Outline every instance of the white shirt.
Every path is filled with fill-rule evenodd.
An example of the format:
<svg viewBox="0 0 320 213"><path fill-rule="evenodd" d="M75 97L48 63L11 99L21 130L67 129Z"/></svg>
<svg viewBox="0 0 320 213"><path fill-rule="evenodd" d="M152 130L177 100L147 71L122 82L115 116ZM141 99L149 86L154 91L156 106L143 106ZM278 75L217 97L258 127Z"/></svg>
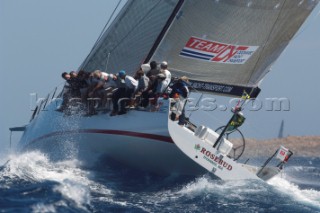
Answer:
<svg viewBox="0 0 320 213"><path fill-rule="evenodd" d="M164 81L165 81L168 86L171 81L171 72L167 69L165 69L161 71L165 74L166 78Z"/></svg>
<svg viewBox="0 0 320 213"><path fill-rule="evenodd" d="M117 85L115 81L111 78L110 74L109 74L105 72L101 72L101 75L99 80L97 81L101 82L102 85L103 83L103 88L106 88L104 89L111 87L117 87Z"/></svg>
<svg viewBox="0 0 320 213"><path fill-rule="evenodd" d="M100 80L102 80L106 81L108 79L109 75L108 73L102 72L101 73Z"/></svg>
<svg viewBox="0 0 320 213"><path fill-rule="evenodd" d="M126 76L125 79L125 83L127 88L136 90L138 86L138 81L134 79L134 78L130 76Z"/></svg>

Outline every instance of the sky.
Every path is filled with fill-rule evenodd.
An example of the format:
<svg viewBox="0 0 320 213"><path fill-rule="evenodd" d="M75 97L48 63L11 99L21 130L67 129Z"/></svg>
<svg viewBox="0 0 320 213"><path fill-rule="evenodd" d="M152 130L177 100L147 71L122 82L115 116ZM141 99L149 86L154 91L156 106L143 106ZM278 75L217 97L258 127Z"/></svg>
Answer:
<svg viewBox="0 0 320 213"><path fill-rule="evenodd" d="M117 0L76 0L0 0L0 93L2 98L0 112L0 144L7 148L9 141L9 127L26 125L32 115L30 93L37 93L39 97L44 97L58 85L62 85L61 73L77 69L90 51L112 12L118 2ZM261 110L255 111L246 110L246 123L243 127L246 137L265 138L272 138L277 137L281 121L285 121L284 135L319 135L319 110L320 100L318 87L320 76L319 62L320 58L320 19L319 15L320 8L319 4L302 28L292 41L273 67L271 72L265 78L261 85L262 90L259 99L263 106ZM290 100L290 111L267 110L266 98L275 98L285 98ZM19 135L14 134L13 142L19 141ZM223 116L230 116L229 110Z"/></svg>

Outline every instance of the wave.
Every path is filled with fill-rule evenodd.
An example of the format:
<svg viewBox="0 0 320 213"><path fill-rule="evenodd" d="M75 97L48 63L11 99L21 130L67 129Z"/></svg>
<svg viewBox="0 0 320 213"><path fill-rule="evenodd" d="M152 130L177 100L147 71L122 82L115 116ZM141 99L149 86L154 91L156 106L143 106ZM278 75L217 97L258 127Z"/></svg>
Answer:
<svg viewBox="0 0 320 213"><path fill-rule="evenodd" d="M320 192L315 190L304 190L284 179L280 177L276 177L267 183L260 181L245 180L237 181L223 181L214 179L209 175L205 175L194 180L184 185L181 185L172 189L155 193L151 196L140 197L140 203L153 201L155 205L150 209L158 211L173 211L194 212L210 212L214 211L225 212L311 212L320 211Z"/></svg>
<svg viewBox="0 0 320 213"><path fill-rule="evenodd" d="M20 195L27 195L25 198L33 197L38 198L30 208L36 212L47 211L52 212L53 209L72 205L75 209L90 210L91 195L89 194L96 191L102 192L106 195L111 194L111 190L106 189L104 186L98 184L90 179L90 172L83 170L79 168L79 163L76 159L58 162L51 162L46 155L38 151L34 151L18 155L11 155L9 160L0 170L0 189L5 189L10 192L5 195L13 200ZM57 198L54 203L48 202L40 196L44 193ZM13 202L12 205L20 205L19 203ZM24 202L22 198L20 201Z"/></svg>
<svg viewBox="0 0 320 213"><path fill-rule="evenodd" d="M204 175L186 183L178 184L173 184L169 187L155 192L129 192L119 191L115 192L114 197L119 199L124 202L125 207L134 207L141 210L149 212L170 212L174 211L189 212L280 212L316 212L320 211L320 192L313 190L302 190L298 187L284 179L277 177L268 183L260 181L245 180L239 181L228 181L216 180L210 175Z"/></svg>
<svg viewBox="0 0 320 213"><path fill-rule="evenodd" d="M320 168L314 166L310 164L311 165L301 166L292 166L288 168L286 168L286 179L291 182L298 185L301 189L311 189L320 190L320 181L319 183L320 175Z"/></svg>
<svg viewBox="0 0 320 213"><path fill-rule="evenodd" d="M178 176L162 177L141 172L137 172L127 169L119 170L117 165L112 166L110 162L103 162L103 169L93 170L81 168L81 163L76 158L58 162L53 162L44 154L37 151L16 155L11 155L10 160L0 168L0 206L8 211L23 210L29 207L29 211L40 212L52 212L69 211L82 212L107 211L170 212L176 211L187 212L295 212L320 212L320 191L313 189L304 189L290 180L295 173L307 172L317 174L319 170L315 167L293 167L287 168L286 176L278 176L267 182L247 180L239 181L221 181L208 174L200 177L184 177Z"/></svg>
<svg viewBox="0 0 320 213"><path fill-rule="evenodd" d="M320 191L319 191L312 189L302 189L297 185L282 177L279 176L275 177L267 182L271 185L277 190L281 193L283 193L291 197L292 199L298 201L296 202L301 202L308 205L312 205L316 207L320 208Z"/></svg>

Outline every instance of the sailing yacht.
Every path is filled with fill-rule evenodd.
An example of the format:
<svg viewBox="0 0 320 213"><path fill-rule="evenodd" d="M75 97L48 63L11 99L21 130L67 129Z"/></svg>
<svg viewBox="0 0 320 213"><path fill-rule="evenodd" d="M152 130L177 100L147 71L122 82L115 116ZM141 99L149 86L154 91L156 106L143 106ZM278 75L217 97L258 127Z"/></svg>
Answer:
<svg viewBox="0 0 320 213"><path fill-rule="evenodd" d="M257 97L260 91L259 84L320 0L164 0L128 0L107 30L103 33L79 68L86 71L102 70L112 74L124 69L131 76L143 63L167 61L172 75L176 77L187 76L190 80L189 86L195 91L234 97L246 97L239 99L239 103ZM111 159L130 167L160 174L171 174L175 173L189 175L202 174L208 170L222 179L269 179L279 172L292 153L288 150L282 147L273 155L280 159L280 163L275 167L268 167L267 162L261 168L237 163L243 151L235 155L229 154L236 149L227 136L234 131L239 131L237 126L230 131L230 121L220 133L207 128L206 124L194 124L190 119L188 125L182 127L170 119L175 100L169 99L159 99L157 111L147 111L131 110L125 115L111 117L103 112L89 117L76 113L69 115L55 111L62 101L56 89L36 107L29 124L23 128L24 132L18 147L20 151L39 149L57 160L70 156L70 149L85 165L93 165L103 159ZM235 110L234 116L239 116L239 112Z"/></svg>

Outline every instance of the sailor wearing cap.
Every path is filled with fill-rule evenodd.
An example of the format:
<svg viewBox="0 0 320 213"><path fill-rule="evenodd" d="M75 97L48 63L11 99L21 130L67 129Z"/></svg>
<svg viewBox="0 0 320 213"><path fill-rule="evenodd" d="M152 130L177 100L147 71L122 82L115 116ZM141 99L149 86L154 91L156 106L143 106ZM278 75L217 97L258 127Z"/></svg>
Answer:
<svg viewBox="0 0 320 213"><path fill-rule="evenodd" d="M151 68L149 64L142 64L140 69L137 72L135 76L135 80L136 78L138 82L137 92L136 90L137 93L141 93L148 89L149 85L149 78L144 74L151 70Z"/></svg>
<svg viewBox="0 0 320 213"><path fill-rule="evenodd" d="M118 74L119 78L123 80L124 80L124 82L126 86L127 90L131 90L133 93L137 88L138 84L138 80L137 82L132 76L127 75L125 71L123 70L121 70Z"/></svg>
<svg viewBox="0 0 320 213"><path fill-rule="evenodd" d="M168 67L168 65L166 61L163 61L160 65L160 71L158 75L157 74L158 82L156 93L160 93L161 94L165 92L169 85L171 81L171 74L169 70L167 69Z"/></svg>
<svg viewBox="0 0 320 213"><path fill-rule="evenodd" d="M120 84L124 85L124 87L119 87L117 91L114 93L112 98L113 100L113 112L110 114L111 116L124 114L126 113L125 106L127 102L127 101L131 99L138 86L138 81L137 81L131 76L127 75L125 70L122 70L118 72L118 77L120 81ZM120 106L120 112L119 109L119 104Z"/></svg>
<svg viewBox="0 0 320 213"><path fill-rule="evenodd" d="M176 103L175 105L176 111L174 112L172 112L171 117L172 120L176 120L178 117L179 121L178 124L182 126L186 124L185 111L185 107L187 99L189 95L188 83L189 81L188 77L184 76L180 77L177 82L172 86L172 90L170 96L170 97L175 99Z"/></svg>

